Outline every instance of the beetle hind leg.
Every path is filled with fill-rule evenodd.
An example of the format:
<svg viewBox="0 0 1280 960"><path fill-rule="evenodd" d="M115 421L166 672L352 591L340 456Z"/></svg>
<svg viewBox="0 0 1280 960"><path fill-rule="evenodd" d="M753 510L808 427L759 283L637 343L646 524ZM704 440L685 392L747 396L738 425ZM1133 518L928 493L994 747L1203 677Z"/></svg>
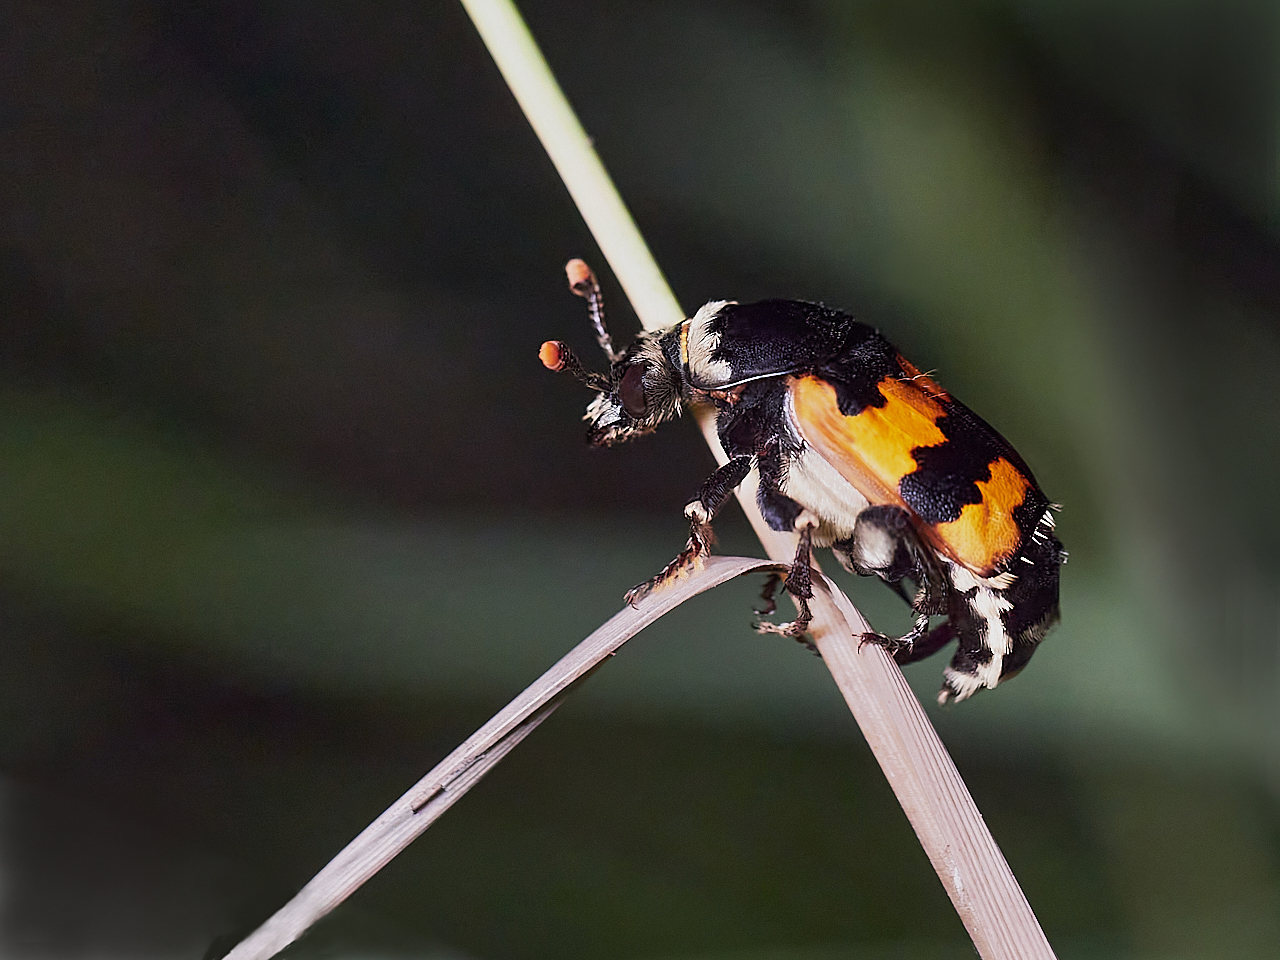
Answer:
<svg viewBox="0 0 1280 960"><path fill-rule="evenodd" d="M894 659L900 665L905 665L928 657L956 638L957 633L955 625L948 619L937 626L915 641L909 648L903 648L893 652Z"/></svg>
<svg viewBox="0 0 1280 960"><path fill-rule="evenodd" d="M900 664L911 662L924 654L914 656L916 641L930 633L929 614L918 611L912 629L900 637L891 637L885 634L874 632L863 633L859 638L860 645L873 644L885 648Z"/></svg>
<svg viewBox="0 0 1280 960"><path fill-rule="evenodd" d="M930 630L930 616L948 613L945 594L940 592L937 583L929 579L929 573L918 571L912 578L919 577L921 582L914 599L908 601L915 614L913 626L905 635L893 637L877 632L863 633L859 639L861 644L871 643L885 648L900 665L910 663L928 656L955 636L949 620ZM894 587L901 587L901 580L889 584ZM905 597L905 589L896 591Z"/></svg>
<svg viewBox="0 0 1280 960"><path fill-rule="evenodd" d="M929 655L918 651L926 647L930 653L938 647L921 638L932 637L929 620L931 615L947 613L947 589L945 580L930 551L921 541L908 513L897 506L879 505L865 510L860 514L851 537L831 545L837 557L846 568L861 575L876 575L909 604L916 615L912 628L902 636L893 637L877 632L861 634L860 643L882 646L901 664ZM909 595L903 580L909 580L918 585L914 598Z"/></svg>

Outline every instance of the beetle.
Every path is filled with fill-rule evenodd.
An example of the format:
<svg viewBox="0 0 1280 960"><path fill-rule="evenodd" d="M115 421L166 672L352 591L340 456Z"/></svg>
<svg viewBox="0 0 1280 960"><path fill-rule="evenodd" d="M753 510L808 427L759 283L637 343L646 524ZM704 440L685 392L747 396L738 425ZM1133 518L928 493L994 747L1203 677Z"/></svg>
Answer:
<svg viewBox="0 0 1280 960"><path fill-rule="evenodd" d="M607 374L588 371L560 340L543 343L539 357L550 370L569 372L598 393L585 411L590 445L607 447L651 432L694 402L715 404L717 433L729 460L707 479L683 510L692 530L687 545L658 575L626 594L630 604L701 562L712 546L712 519L752 469L758 471L758 506L771 529L799 534L797 552L784 582L799 611L790 624L757 623L757 630L802 638L810 622L811 549L828 546L845 569L883 580L914 608L914 626L901 638L867 633L861 640L883 645L901 665L927 657L955 638L958 647L945 671L938 702L961 701L1020 672L1059 615L1059 572L1067 556L1054 531L1054 510L1024 461L1001 435L900 354L877 330L821 303L776 299L749 304L713 300L673 327L645 333L619 352L606 329L600 287L589 266L575 259L566 268L572 291L586 299L595 334L611 365ZM765 586L763 616L774 611L775 576ZM930 616L947 617L931 629ZM902 581L915 584L913 597Z"/></svg>

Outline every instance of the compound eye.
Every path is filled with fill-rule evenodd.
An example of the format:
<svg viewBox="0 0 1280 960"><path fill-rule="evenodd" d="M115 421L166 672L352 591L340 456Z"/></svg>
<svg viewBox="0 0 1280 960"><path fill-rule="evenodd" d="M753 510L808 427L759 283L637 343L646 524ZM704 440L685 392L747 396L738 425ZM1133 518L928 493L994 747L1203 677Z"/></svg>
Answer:
<svg viewBox="0 0 1280 960"><path fill-rule="evenodd" d="M643 386L643 377L646 366L642 363L636 363L629 366L619 385L619 396L626 411L632 418L639 419L646 415L647 409Z"/></svg>

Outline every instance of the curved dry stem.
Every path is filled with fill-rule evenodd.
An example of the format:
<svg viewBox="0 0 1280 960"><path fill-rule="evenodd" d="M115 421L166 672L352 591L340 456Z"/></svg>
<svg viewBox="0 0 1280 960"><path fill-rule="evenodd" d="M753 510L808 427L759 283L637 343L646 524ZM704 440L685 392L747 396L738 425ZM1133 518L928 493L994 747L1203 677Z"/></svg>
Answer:
<svg viewBox="0 0 1280 960"><path fill-rule="evenodd" d="M642 629L692 597L745 573L783 569L782 565L766 560L714 556L700 569L645 598L634 608L628 606L587 637L396 801L331 860L297 895L228 954L225 960L265 960L286 947L363 885L422 833L558 707L564 696Z"/></svg>

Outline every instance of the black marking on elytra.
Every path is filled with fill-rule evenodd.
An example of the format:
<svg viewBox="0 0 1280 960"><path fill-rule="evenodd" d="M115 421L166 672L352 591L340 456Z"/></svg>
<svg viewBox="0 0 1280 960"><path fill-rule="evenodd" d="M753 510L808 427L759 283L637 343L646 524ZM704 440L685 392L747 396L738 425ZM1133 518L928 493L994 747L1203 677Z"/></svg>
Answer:
<svg viewBox="0 0 1280 960"><path fill-rule="evenodd" d="M1050 510L1050 504L1047 497L1041 492L1034 479L1028 471L1023 473L1031 482L1032 486L1028 490L1023 502L1012 510L1012 516L1019 529L1023 534L1024 539L1030 535Z"/></svg>
<svg viewBox="0 0 1280 960"><path fill-rule="evenodd" d="M1059 617L1059 591L1060 569L1064 554L1061 544L1048 526L1042 526L1034 535L1026 538L1019 556L1031 562L1016 561L1009 570L1017 577L1003 595L1013 606L1002 614L1007 632L1014 640L1013 655L1018 665L1025 663L1040 640ZM1005 670L1011 669L1007 660Z"/></svg>
<svg viewBox="0 0 1280 960"><path fill-rule="evenodd" d="M900 358L893 346L876 332L862 341L838 362L825 365L817 371L820 376L831 383L835 390L838 409L844 416L855 417L868 407L881 408L888 402L880 389L880 383L889 379L897 379L906 375Z"/></svg>
<svg viewBox="0 0 1280 960"><path fill-rule="evenodd" d="M912 454L918 469L900 479L899 493L910 508L926 523L935 524L954 521L959 518L965 505L980 503L983 496L976 483L991 479L991 465L1001 457L1005 457L1030 480L1034 488L1034 480L1011 447L995 430L957 401L950 401L945 405L946 413L935 422L946 439L942 443L913 449ZM1019 525L1025 536L1030 528Z"/></svg>

